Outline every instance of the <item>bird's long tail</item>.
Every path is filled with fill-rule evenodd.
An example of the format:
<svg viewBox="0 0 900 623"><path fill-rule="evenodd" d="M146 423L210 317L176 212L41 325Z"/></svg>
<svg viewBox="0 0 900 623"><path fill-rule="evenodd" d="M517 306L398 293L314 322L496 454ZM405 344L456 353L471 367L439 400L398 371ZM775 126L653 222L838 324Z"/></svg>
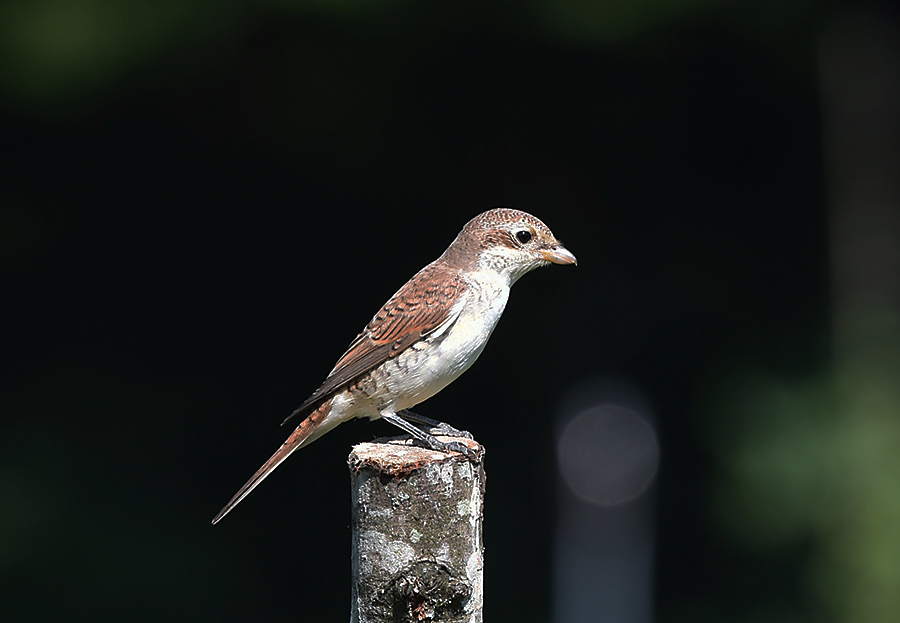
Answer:
<svg viewBox="0 0 900 623"><path fill-rule="evenodd" d="M257 471L240 489L212 520L213 526L219 521L239 503L276 468L296 450L306 443L313 441L339 422L335 422L330 426L319 427L331 412L331 399L321 405L301 422L281 446Z"/></svg>

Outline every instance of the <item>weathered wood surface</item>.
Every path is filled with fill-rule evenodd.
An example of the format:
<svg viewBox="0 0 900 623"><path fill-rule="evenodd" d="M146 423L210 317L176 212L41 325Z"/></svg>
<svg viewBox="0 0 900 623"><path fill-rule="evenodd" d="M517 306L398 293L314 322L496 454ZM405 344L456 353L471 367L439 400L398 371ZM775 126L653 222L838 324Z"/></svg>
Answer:
<svg viewBox="0 0 900 623"><path fill-rule="evenodd" d="M482 446L469 439L451 438L478 451L480 459L475 464L458 453L438 452L412 445L411 441L398 438L360 444L354 447L348 459L352 489L352 588L351 623L429 622L481 623L483 602L483 554L482 517L485 482Z"/></svg>

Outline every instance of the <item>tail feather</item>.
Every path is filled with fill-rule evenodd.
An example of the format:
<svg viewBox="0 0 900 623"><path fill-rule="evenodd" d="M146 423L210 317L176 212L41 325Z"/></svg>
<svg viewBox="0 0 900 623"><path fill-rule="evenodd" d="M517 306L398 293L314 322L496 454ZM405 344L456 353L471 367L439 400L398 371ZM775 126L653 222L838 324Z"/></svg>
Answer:
<svg viewBox="0 0 900 623"><path fill-rule="evenodd" d="M217 523L248 495L276 468L296 450L306 442L310 442L325 432L324 430L316 431L330 412L330 400L321 405L300 423L278 450L272 455L240 489L212 520L213 526Z"/></svg>

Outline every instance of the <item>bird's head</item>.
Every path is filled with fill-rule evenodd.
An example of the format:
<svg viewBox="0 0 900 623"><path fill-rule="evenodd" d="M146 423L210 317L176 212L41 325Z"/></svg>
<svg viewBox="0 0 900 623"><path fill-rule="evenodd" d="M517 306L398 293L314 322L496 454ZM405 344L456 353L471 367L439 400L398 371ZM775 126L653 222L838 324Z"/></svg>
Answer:
<svg viewBox="0 0 900 623"><path fill-rule="evenodd" d="M445 258L461 267L469 270L490 269L506 276L511 284L527 272L550 263L565 265L578 263L575 256L563 246L544 223L530 214L510 208L496 208L480 214L468 222L445 254Z"/></svg>

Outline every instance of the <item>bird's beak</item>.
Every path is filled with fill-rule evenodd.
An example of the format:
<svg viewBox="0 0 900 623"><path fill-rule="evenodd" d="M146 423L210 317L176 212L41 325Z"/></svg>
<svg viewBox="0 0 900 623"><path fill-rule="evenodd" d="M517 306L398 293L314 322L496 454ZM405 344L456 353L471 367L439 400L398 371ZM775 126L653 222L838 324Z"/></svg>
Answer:
<svg viewBox="0 0 900 623"><path fill-rule="evenodd" d="M577 265L577 258L560 243L558 243L551 248L541 250L540 253L543 259L552 263L563 265L573 264Z"/></svg>

